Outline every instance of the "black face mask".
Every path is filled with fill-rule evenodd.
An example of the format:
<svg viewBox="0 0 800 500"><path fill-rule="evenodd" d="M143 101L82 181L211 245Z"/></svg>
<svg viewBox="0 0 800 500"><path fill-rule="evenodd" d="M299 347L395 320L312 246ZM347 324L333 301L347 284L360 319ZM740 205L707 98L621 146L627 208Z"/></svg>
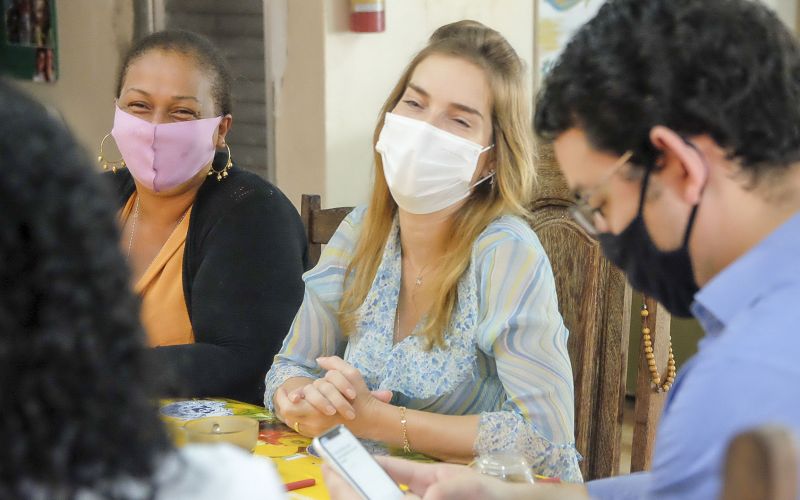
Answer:
<svg viewBox="0 0 800 500"><path fill-rule="evenodd" d="M626 229L619 234L603 233L598 236L603 251L608 260L622 270L634 288L654 298L672 314L681 317L691 317L690 307L699 288L694 278L693 269L688 250L688 242L694 222L698 206L693 207L685 232L681 248L667 252L657 249L648 232L642 215L645 196L650 175L648 171L643 182L637 215Z"/></svg>

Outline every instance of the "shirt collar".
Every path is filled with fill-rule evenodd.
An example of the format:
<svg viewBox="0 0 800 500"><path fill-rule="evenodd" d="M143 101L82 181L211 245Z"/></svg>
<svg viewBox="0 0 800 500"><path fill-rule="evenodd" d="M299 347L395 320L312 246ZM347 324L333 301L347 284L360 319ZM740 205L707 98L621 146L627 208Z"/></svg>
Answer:
<svg viewBox="0 0 800 500"><path fill-rule="evenodd" d="M713 335L719 334L736 314L780 286L800 281L800 211L786 222L709 281L695 296L695 302L692 307L692 311L707 333Z"/></svg>

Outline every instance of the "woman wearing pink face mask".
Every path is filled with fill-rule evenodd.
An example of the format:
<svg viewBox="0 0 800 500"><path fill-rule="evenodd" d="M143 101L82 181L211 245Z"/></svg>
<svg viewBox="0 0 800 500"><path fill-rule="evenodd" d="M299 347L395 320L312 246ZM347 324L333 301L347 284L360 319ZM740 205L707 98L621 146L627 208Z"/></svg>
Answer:
<svg viewBox="0 0 800 500"><path fill-rule="evenodd" d="M442 26L409 65L382 108L374 136L376 170L370 205L355 209L342 224L323 253L317 267L305 275L306 287L303 305L267 377L266 403L283 421L305 435L316 435L336 424L344 424L360 438L453 461L469 462L475 454L503 452L525 455L538 473L571 481L581 481L573 432L574 399L566 330L559 313L552 270L540 242L524 219L534 187L532 130L522 61L501 34L471 20Z"/></svg>
<svg viewBox="0 0 800 500"><path fill-rule="evenodd" d="M183 395L227 397L252 402L261 400L264 374L278 348L301 301L306 253L305 233L295 208L275 186L233 165L226 137L232 125L230 87L232 81L221 54L209 41L191 32L159 32L136 42L124 60L120 74L111 135L123 159L110 162L102 146L99 158L115 187L121 210L122 250L133 275L133 287L142 299L142 321L158 361L177 372L177 392Z"/></svg>

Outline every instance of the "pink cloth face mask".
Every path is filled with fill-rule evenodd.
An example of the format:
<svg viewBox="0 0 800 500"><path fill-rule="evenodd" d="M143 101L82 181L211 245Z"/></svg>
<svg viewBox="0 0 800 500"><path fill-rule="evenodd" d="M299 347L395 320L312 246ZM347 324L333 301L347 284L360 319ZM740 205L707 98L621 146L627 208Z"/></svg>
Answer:
<svg viewBox="0 0 800 500"><path fill-rule="evenodd" d="M213 134L221 121L221 117L160 124L154 124L129 114L115 106L116 110L113 128L111 132L128 169L134 178L149 189L156 192L172 189L186 182L198 174L201 169L212 161L215 153Z"/></svg>

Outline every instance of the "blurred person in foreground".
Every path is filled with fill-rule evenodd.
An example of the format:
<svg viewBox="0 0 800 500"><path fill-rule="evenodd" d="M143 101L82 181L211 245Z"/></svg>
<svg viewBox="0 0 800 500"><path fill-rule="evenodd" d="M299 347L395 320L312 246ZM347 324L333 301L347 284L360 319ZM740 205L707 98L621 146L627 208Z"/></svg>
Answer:
<svg viewBox="0 0 800 500"><path fill-rule="evenodd" d="M0 453L0 499L200 499L281 498L284 489L270 463L227 445L188 445L179 450L174 449L158 416L156 404L158 370L153 368L139 322L137 301L128 288L129 272L117 244L119 236L112 196L70 134L37 103L0 80L0 154L7 169L0 178L0 330L0 432L5 437Z"/></svg>

